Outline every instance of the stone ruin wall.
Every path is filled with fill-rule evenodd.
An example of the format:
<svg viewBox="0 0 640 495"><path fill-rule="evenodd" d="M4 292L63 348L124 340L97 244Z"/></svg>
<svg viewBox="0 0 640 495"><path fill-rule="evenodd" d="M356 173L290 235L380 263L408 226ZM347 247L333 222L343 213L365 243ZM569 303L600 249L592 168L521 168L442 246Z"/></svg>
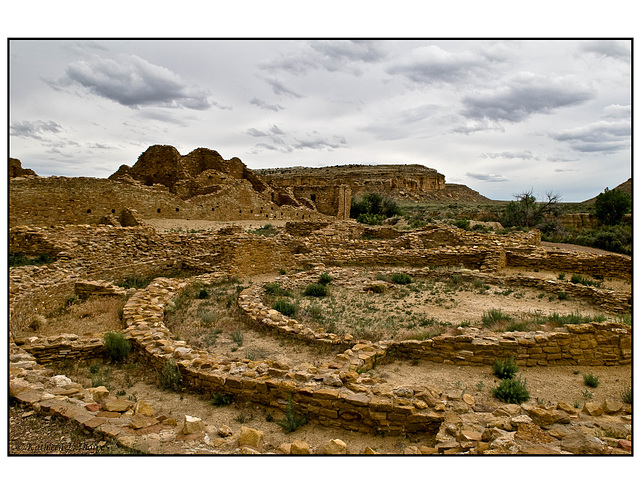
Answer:
<svg viewBox="0 0 640 495"><path fill-rule="evenodd" d="M330 185L343 184L349 187L353 196L361 195L365 193L376 192L381 194L394 196L408 194L420 196L424 194L445 190L445 176L433 169L419 165L377 165L373 166L355 165L316 168L304 167L255 170L256 174L266 183L273 187L282 188L291 187L306 190Z"/></svg>
<svg viewBox="0 0 640 495"><path fill-rule="evenodd" d="M495 359L514 355L521 366L569 364L582 365L613 365L631 362L631 327L616 323L566 325L552 332L507 332L491 337L469 329L469 334L437 337L424 341L382 342L358 342L349 337L314 331L266 307L261 300L261 287L254 286L241 292L238 302L249 318L270 331L287 334L313 345L329 345L337 348L334 359L316 368L303 363L292 368L271 361L219 360L180 341L175 341L164 324L164 306L192 283L211 283L231 276L230 267L237 262L246 264L253 254L270 246L277 262L268 267L275 270L280 263L295 264L296 255L284 252L287 244L278 239L261 238L231 230L222 234L158 234L140 227L92 227L79 225L52 228L22 227L10 231L12 246L43 246L60 257L50 266L12 268L10 274L10 306L12 323L21 316L33 317L35 300L57 299L86 290L85 278L106 279L127 267L150 272L198 262L203 258L219 252L203 269L205 274L184 279L157 278L145 289L134 291L123 311L126 332L140 360L158 370L174 359L189 387L205 392L227 393L284 412L289 399L315 423L356 431L395 434L438 430L443 424L448 396L432 388L366 384L364 372L390 356L464 365L488 365ZM44 364L63 359L101 359L103 349L100 341L67 335L50 338L32 338L11 344L11 365L38 374ZM106 436L148 452L158 452L150 438L85 410L63 400L71 391L57 389L50 392L64 397L49 400L42 390L22 388L17 399L42 410L68 417ZM448 233L435 229L383 242L421 243L423 253L466 232L452 227ZM316 223L286 230L303 232L309 242L331 244L339 231L328 232L333 224ZM530 253L539 262L535 234L530 232L518 240L503 238L505 251L518 251L522 260ZM339 276L339 269L318 266L314 271L297 275L314 277L326 270ZM595 298L604 295L593 288L585 288ZM361 244L372 254L377 250L373 244ZM264 262L263 255L255 255L256 265ZM313 235L315 226L325 235ZM475 273L479 277L493 277L486 273ZM483 237L474 233L472 243Z"/></svg>
<svg viewBox="0 0 640 495"><path fill-rule="evenodd" d="M289 206L279 206L255 193L245 181L237 181L221 193L198 196L185 200L170 192L162 185L148 186L95 178L79 178L51 177L46 178L14 179L10 181L9 223L11 227L22 225L47 226L62 224L98 224L103 217L120 214L124 209L132 209L140 219L180 219L226 221L237 220L317 220L328 219L326 215L312 209Z"/></svg>

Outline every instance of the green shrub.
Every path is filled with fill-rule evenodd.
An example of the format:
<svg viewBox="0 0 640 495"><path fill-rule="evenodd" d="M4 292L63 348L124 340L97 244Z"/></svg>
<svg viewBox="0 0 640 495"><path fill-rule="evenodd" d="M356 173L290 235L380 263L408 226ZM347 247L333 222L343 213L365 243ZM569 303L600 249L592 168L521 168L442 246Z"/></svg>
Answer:
<svg viewBox="0 0 640 495"><path fill-rule="evenodd" d="M289 396L285 412L285 418L282 420L276 423L283 428L286 433L291 433L307 423L307 416L299 413L294 409L291 396Z"/></svg>
<svg viewBox="0 0 640 495"><path fill-rule="evenodd" d="M412 278L410 275L403 273L394 273L391 277L391 282L397 284L402 285L406 285L412 283Z"/></svg>
<svg viewBox="0 0 640 495"><path fill-rule="evenodd" d="M182 385L182 376L177 364L172 358L165 365L158 373L158 380L160 387L166 390L172 390L176 391L180 389Z"/></svg>
<svg viewBox="0 0 640 495"><path fill-rule="evenodd" d="M131 344L121 332L107 332L104 336L103 341L107 355L113 363L122 361L128 357L132 349Z"/></svg>
<svg viewBox="0 0 640 495"><path fill-rule="evenodd" d="M200 299L205 299L209 298L209 294L207 290L203 288L198 292L197 298Z"/></svg>
<svg viewBox="0 0 640 495"><path fill-rule="evenodd" d="M221 393L212 393L210 401L210 404L219 407L231 404L233 401L233 396L229 394Z"/></svg>
<svg viewBox="0 0 640 495"><path fill-rule="evenodd" d="M297 309L296 305L284 299L278 299L273 306L272 308L286 316L291 316L291 317L295 316Z"/></svg>
<svg viewBox="0 0 640 495"><path fill-rule="evenodd" d="M604 191L598 195L595 202L595 216L601 224L608 225L615 225L621 222L623 216L631 210L632 204L631 198L626 192L616 189L610 190L606 187Z"/></svg>
<svg viewBox="0 0 640 495"><path fill-rule="evenodd" d="M270 283L263 284L264 291L269 295L276 296L280 296L291 297L292 294L287 290L283 288L279 282L274 282Z"/></svg>
<svg viewBox="0 0 640 495"><path fill-rule="evenodd" d="M325 285L329 284L333 279L333 277L326 272L323 272L320 276L318 283Z"/></svg>
<svg viewBox="0 0 640 495"><path fill-rule="evenodd" d="M231 334L232 340L236 343L239 348L243 345L244 337L243 333L237 330Z"/></svg>
<svg viewBox="0 0 640 495"><path fill-rule="evenodd" d="M482 318L483 325L488 326L497 323L501 321L507 321L511 320L511 317L507 315L502 313L501 309L491 309L488 311L483 313Z"/></svg>
<svg viewBox="0 0 640 495"><path fill-rule="evenodd" d="M464 219L459 219L454 222L453 225L461 229L468 230L470 229L470 220L468 219L462 218Z"/></svg>
<svg viewBox="0 0 640 495"><path fill-rule="evenodd" d="M327 290L326 286L319 283L313 283L308 285L305 289L303 294L306 296L317 297L323 297L327 295Z"/></svg>
<svg viewBox="0 0 640 495"><path fill-rule="evenodd" d="M583 374L584 383L585 385L593 388L597 388L599 384L599 378L592 373L591 371L589 374Z"/></svg>
<svg viewBox="0 0 640 495"><path fill-rule="evenodd" d="M558 274L558 279L560 280L564 280L566 275L564 272L562 272Z"/></svg>
<svg viewBox="0 0 640 495"><path fill-rule="evenodd" d="M356 219L357 222L369 225L381 225L385 218L383 215L379 215L368 213L364 213L359 215Z"/></svg>
<svg viewBox="0 0 640 495"><path fill-rule="evenodd" d="M559 291L558 294L558 299L561 300L567 300L568 298L567 294L563 291Z"/></svg>
<svg viewBox="0 0 640 495"><path fill-rule="evenodd" d="M588 286L600 287L603 283L600 281L594 281L582 276L582 275L577 274L573 274L570 281L573 283Z"/></svg>
<svg viewBox="0 0 640 495"><path fill-rule="evenodd" d="M526 378L523 383L520 376L518 379L510 378L505 379L496 387L492 389L493 396L506 403L519 404L530 399L530 394L526 387Z"/></svg>
<svg viewBox="0 0 640 495"><path fill-rule="evenodd" d="M502 360L495 360L492 368L494 375L501 379L509 379L514 378L516 373L519 371L519 367L515 363L512 355L510 358L504 361Z"/></svg>

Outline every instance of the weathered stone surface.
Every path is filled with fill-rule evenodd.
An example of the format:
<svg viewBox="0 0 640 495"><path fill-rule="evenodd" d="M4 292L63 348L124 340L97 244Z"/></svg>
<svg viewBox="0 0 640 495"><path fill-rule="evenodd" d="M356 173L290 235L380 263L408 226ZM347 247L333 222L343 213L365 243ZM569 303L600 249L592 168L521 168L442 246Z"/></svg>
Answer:
<svg viewBox="0 0 640 495"><path fill-rule="evenodd" d="M331 455L342 455L347 454L347 445L342 440L338 439L331 439L325 444L324 449L324 454Z"/></svg>
<svg viewBox="0 0 640 495"><path fill-rule="evenodd" d="M308 443L302 440L298 439L291 443L290 453L293 455L309 455L311 452L310 447Z"/></svg>
<svg viewBox="0 0 640 495"><path fill-rule="evenodd" d="M97 402L109 396L109 391L106 387L102 386L98 386L98 387L88 389L91 394L94 401Z"/></svg>
<svg viewBox="0 0 640 495"><path fill-rule="evenodd" d="M138 414L151 417L152 416L153 416L155 412L153 408L147 404L144 400L140 400L135 404L134 411L137 415Z"/></svg>
<svg viewBox="0 0 640 495"><path fill-rule="evenodd" d="M201 418L193 417L185 414L183 421L183 425L180 431L184 435L190 435L196 433L205 432L205 424Z"/></svg>
<svg viewBox="0 0 640 495"><path fill-rule="evenodd" d="M598 403L592 402L586 402L583 408L583 412L591 416L599 416L603 414L604 414L604 412L602 408Z"/></svg>
<svg viewBox="0 0 640 495"><path fill-rule="evenodd" d="M105 403L103 407L104 411L119 412L124 412L133 407L134 406L134 402L128 400L122 399L113 399L115 400L110 400Z"/></svg>
<svg viewBox="0 0 640 495"><path fill-rule="evenodd" d="M584 433L578 431L564 437L561 442L562 449L576 454L602 454L606 452L606 447L605 443L595 437L585 435Z"/></svg>
<svg viewBox="0 0 640 495"><path fill-rule="evenodd" d="M624 405L622 402L609 399L605 399L602 404L602 409L604 413L609 414L616 414L622 411L624 407Z"/></svg>
<svg viewBox="0 0 640 495"><path fill-rule="evenodd" d="M252 448L258 451L261 451L263 446L264 440L264 432L243 426L242 425L240 436L238 442L240 447L247 446Z"/></svg>

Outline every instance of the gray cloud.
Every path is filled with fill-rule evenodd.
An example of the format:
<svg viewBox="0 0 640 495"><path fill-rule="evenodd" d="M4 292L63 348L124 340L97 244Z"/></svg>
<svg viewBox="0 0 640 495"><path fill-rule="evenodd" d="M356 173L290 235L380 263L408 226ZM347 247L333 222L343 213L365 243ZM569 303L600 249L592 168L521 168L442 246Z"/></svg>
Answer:
<svg viewBox="0 0 640 495"><path fill-rule="evenodd" d="M505 177L501 175L491 174L479 173L475 173L467 172L466 175L467 176L478 180L490 182L505 182L509 180Z"/></svg>
<svg viewBox="0 0 640 495"><path fill-rule="evenodd" d="M269 104L257 98L253 98L249 103L263 109L278 112L276 111L284 110L284 107L278 104Z"/></svg>
<svg viewBox="0 0 640 495"><path fill-rule="evenodd" d="M285 71L297 75L303 75L312 70L323 70L331 72L341 71L358 75L362 74L362 65L379 61L386 56L380 45L374 41L360 40L325 40L323 41L310 41L296 52L287 54L276 60L262 64L261 68L268 71Z"/></svg>
<svg viewBox="0 0 640 495"><path fill-rule="evenodd" d="M263 131L253 128L249 129L246 133L261 140L260 142L255 144L253 153L257 153L261 149L290 153L295 150L302 150L306 149L317 150L331 150L348 147L346 140L343 136L335 135L327 138L322 136L316 131L309 133L304 137L289 136L276 125L274 125L267 131ZM268 142L263 141L265 138Z"/></svg>
<svg viewBox="0 0 640 495"><path fill-rule="evenodd" d="M469 135L476 132L487 131L505 132L505 128L500 124L485 118L480 120L466 121L452 128L450 132L452 133Z"/></svg>
<svg viewBox="0 0 640 495"><path fill-rule="evenodd" d="M588 153L592 152L611 153L629 149L631 141L631 126L629 121L617 121L613 122L603 121L599 121L588 125L571 129L550 133L551 137L560 142L566 142L574 150Z"/></svg>
<svg viewBox="0 0 640 495"><path fill-rule="evenodd" d="M606 57L626 62L630 61L631 55L631 41L600 40L602 41L594 41L588 42L581 46L581 52L594 55L601 57Z"/></svg>
<svg viewBox="0 0 640 495"><path fill-rule="evenodd" d="M71 63L66 68L66 77L50 84L57 89L73 85L79 85L91 93L108 99L129 107L135 108L148 106L181 107L204 111L212 106L226 108L219 104L209 101L209 92L188 84L178 75L166 68L151 63L136 55L120 55L114 58L106 58L94 56L89 59Z"/></svg>
<svg viewBox="0 0 640 495"><path fill-rule="evenodd" d="M578 161L578 158L569 158L565 156L555 154L547 157L546 158L547 161L552 162L573 162Z"/></svg>
<svg viewBox="0 0 640 495"><path fill-rule="evenodd" d="M277 95L289 96L296 98L302 98L302 95L291 90L287 88L280 82L274 79L269 78L265 78L265 80L272 88L273 92Z"/></svg>
<svg viewBox="0 0 640 495"><path fill-rule="evenodd" d="M35 121L30 121L12 122L10 129L10 135L15 136L35 139L38 140L48 140L47 135L51 133L55 134L60 133L63 129L60 125L52 121L47 121L37 120Z"/></svg>
<svg viewBox="0 0 640 495"><path fill-rule="evenodd" d="M497 64L505 60L505 53L497 47L487 47L483 49L471 51L449 52L440 47L432 45L415 48L405 59L389 67L386 71L392 75L402 75L416 83L428 84L439 83L459 83L480 75L495 74Z"/></svg>
<svg viewBox="0 0 640 495"><path fill-rule="evenodd" d="M534 156L532 152L528 150L525 150L517 152L510 152L488 153L484 153L480 155L483 158L487 158L496 159L500 158L505 159L515 159L530 160L532 159L539 160L539 158Z"/></svg>
<svg viewBox="0 0 640 495"><path fill-rule="evenodd" d="M547 114L558 108L577 105L586 102L595 96L593 92L573 77L545 77L529 73L520 73L506 84L494 89L478 91L462 99L463 107L462 116L477 120L489 119L490 121L519 122L526 120L530 115L538 113Z"/></svg>
<svg viewBox="0 0 640 495"><path fill-rule="evenodd" d="M247 132L250 136L257 137L267 137L268 135L269 134L262 131L260 131L254 128L252 128L247 131Z"/></svg>
<svg viewBox="0 0 640 495"><path fill-rule="evenodd" d="M343 137L334 135L330 138L324 138L314 131L311 135L301 139L295 139L295 143L291 146L295 149L299 150L303 149L326 150L331 150L346 147L346 139Z"/></svg>

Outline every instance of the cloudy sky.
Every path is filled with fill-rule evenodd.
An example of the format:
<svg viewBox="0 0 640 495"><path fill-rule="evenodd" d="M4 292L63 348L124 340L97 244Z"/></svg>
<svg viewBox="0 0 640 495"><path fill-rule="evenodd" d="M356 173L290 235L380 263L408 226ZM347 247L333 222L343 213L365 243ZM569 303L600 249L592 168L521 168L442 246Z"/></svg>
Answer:
<svg viewBox="0 0 640 495"><path fill-rule="evenodd" d="M513 194L532 189L539 197L549 190L560 194L565 201L582 201L631 177L631 41L599 40L324 40L12 40L9 44L9 154L40 175L108 177L122 164L133 165L140 153L152 144L171 144L183 155L198 147L214 149L226 159L237 156L250 168L356 164L417 163L437 169L450 183L462 183L493 199L513 199Z"/></svg>

